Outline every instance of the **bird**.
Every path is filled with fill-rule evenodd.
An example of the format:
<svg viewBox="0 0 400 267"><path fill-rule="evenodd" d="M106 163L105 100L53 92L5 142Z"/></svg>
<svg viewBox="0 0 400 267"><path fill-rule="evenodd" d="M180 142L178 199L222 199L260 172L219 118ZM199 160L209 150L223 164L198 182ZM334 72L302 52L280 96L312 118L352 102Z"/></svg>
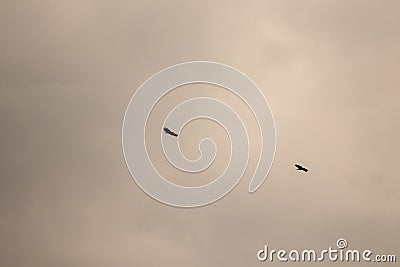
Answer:
<svg viewBox="0 0 400 267"><path fill-rule="evenodd" d="M166 127L163 128L163 129L165 133L175 137L178 137L178 134L172 131Z"/></svg>
<svg viewBox="0 0 400 267"><path fill-rule="evenodd" d="M301 171L308 172L308 169L298 164L295 164L295 166L297 169L297 170Z"/></svg>

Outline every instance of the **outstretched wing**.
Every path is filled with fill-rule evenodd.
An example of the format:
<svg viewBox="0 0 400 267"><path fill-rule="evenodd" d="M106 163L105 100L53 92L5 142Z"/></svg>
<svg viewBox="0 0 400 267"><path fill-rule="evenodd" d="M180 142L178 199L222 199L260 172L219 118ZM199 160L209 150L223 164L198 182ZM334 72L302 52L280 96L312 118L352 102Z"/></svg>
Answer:
<svg viewBox="0 0 400 267"><path fill-rule="evenodd" d="M164 132L167 132L165 133L169 134L173 133L166 127L163 128Z"/></svg>
<svg viewBox="0 0 400 267"><path fill-rule="evenodd" d="M163 129L165 133L166 133L173 136L177 137L179 135L177 134L166 127L163 128Z"/></svg>
<svg viewBox="0 0 400 267"><path fill-rule="evenodd" d="M295 164L295 166L297 169L298 170L306 172L308 172L308 169L298 164Z"/></svg>

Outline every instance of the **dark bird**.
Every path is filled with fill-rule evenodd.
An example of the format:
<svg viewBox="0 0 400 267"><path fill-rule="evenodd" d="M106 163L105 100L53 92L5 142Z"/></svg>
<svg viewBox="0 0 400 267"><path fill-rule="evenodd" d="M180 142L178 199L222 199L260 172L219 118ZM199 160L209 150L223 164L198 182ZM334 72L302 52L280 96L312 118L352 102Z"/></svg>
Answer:
<svg viewBox="0 0 400 267"><path fill-rule="evenodd" d="M172 131L166 127L163 128L163 129L165 133L175 137L178 137L178 134Z"/></svg>
<svg viewBox="0 0 400 267"><path fill-rule="evenodd" d="M309 172L307 171L309 170L304 167L298 164L295 164L295 167L298 168L296 169L300 171Z"/></svg>

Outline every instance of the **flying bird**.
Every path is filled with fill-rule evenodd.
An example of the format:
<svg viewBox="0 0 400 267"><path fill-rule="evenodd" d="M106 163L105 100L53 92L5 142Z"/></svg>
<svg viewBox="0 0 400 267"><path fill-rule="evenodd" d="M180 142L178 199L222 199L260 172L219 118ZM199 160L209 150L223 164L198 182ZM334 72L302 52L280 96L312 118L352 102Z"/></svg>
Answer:
<svg viewBox="0 0 400 267"><path fill-rule="evenodd" d="M307 171L309 170L304 167L298 164L295 164L295 167L298 168L296 169L300 171L309 172Z"/></svg>
<svg viewBox="0 0 400 267"><path fill-rule="evenodd" d="M178 137L178 134L172 131L166 127L163 128L163 129L165 133L175 137Z"/></svg>

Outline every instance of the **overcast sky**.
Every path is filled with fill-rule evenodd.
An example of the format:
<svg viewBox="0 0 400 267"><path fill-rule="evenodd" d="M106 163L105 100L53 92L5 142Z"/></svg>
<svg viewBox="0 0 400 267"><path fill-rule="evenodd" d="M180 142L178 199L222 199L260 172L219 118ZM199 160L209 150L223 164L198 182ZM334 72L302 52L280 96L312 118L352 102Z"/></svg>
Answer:
<svg viewBox="0 0 400 267"><path fill-rule="evenodd" d="M371 249L380 254L397 254L400 250L400 182L398 173L400 124L400 49L400 3L396 1L204 1L37 1L4 1L0 2L0 117L1 121L0 144L0 260L3 266L236 266L260 266L255 253L265 245L278 249L325 249L336 244L337 238L346 238L352 249ZM133 93L150 75L170 65L193 60L217 61L237 68L252 78L265 94L275 118L277 134L277 147L275 160L267 180L255 194L249 195L247 189L258 155L252 153L248 170L238 186L223 199L211 205L196 209L179 209L160 204L141 191L129 174L122 154L121 135L123 115ZM253 147L257 148L257 130L243 104L223 90L210 86L189 86L188 90L177 90L163 101L152 115L149 125L150 151L155 164L172 180L184 184L201 184L224 169L226 158L222 152L207 174L192 177L177 173L166 163L159 146L159 127L169 109L187 97L209 95L231 102L247 118ZM187 157L197 157L197 139L214 136L221 151L228 145L225 134L217 125L199 121L188 126L181 135ZM293 163L301 163L311 170L307 174L294 171Z"/></svg>

